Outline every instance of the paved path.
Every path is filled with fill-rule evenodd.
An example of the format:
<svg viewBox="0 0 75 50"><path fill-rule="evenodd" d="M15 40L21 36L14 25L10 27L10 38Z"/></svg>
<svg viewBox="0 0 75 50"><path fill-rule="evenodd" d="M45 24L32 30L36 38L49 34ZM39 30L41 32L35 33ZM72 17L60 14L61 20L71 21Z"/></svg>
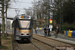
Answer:
<svg viewBox="0 0 75 50"><path fill-rule="evenodd" d="M66 40L75 41L75 38L69 37L67 37L63 34L58 34L58 37L57 38L65 39ZM40 35L44 36L44 31L42 30L37 30L37 34ZM51 37L55 37L53 33L52 32ZM35 33L35 30L33 30L33 33Z"/></svg>

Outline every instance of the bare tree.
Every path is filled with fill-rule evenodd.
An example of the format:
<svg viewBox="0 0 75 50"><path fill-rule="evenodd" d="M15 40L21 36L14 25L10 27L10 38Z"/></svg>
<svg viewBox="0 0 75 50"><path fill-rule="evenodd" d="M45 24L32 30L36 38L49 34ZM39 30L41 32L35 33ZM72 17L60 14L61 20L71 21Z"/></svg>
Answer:
<svg viewBox="0 0 75 50"><path fill-rule="evenodd" d="M29 15L32 16L32 8L30 6L28 9L24 8L25 10L25 15Z"/></svg>
<svg viewBox="0 0 75 50"><path fill-rule="evenodd" d="M2 8L1 12L2 14L2 32L4 38L5 25L5 20L4 13L7 13L8 4L7 3L11 0L4 1L6 0L0 0L0 4L3 6L1 7L0 8ZM0 47L1 45L1 23L0 25ZM7 9L6 10L6 11L3 10ZM5 7L6 5L6 9Z"/></svg>
<svg viewBox="0 0 75 50"><path fill-rule="evenodd" d="M35 0L32 2L33 6L33 17L34 15L36 18L36 15L39 20L41 17L42 8L41 10L42 0L40 1L35 1Z"/></svg>

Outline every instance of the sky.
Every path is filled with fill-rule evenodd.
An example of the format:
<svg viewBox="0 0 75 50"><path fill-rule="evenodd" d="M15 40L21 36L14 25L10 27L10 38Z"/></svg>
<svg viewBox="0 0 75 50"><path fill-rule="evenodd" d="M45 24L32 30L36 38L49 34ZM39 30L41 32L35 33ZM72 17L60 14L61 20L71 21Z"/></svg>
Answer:
<svg viewBox="0 0 75 50"><path fill-rule="evenodd" d="M10 5L7 11L7 17L12 17L13 18L18 14L25 14L25 12L24 8L29 9L27 8L32 7L32 3L34 0L19 0L15 0L15 2L12 0L8 3L10 3ZM20 10L16 12L16 10L14 9L10 9L13 8L20 8L17 10ZM0 23L3 23L1 21L3 20L0 18ZM35 0L35 1L39 1L37 0ZM53 1L54 0L52 0L52 1ZM0 4L0 6L1 6L1 5Z"/></svg>
<svg viewBox="0 0 75 50"><path fill-rule="evenodd" d="M19 8L19 11L16 12L16 10L15 9L10 9L10 8L8 9L8 14L7 13L8 17L15 17L17 15L17 12L18 14L24 14L25 13L25 10L23 10L25 7L27 10L29 7L32 7L32 3L34 0L15 0L15 2L13 0L10 1L10 3L11 5L9 7L11 7L11 8ZM35 0L35 1L38 1L38 0ZM51 1L54 1L54 0ZM19 12L19 13L18 13Z"/></svg>
<svg viewBox="0 0 75 50"><path fill-rule="evenodd" d="M28 9L29 7L32 7L32 2L33 0L15 0L15 2L12 0L9 3L10 3L10 5L7 11L7 17L11 17L14 18L18 14L16 13L15 9L10 9L10 8L19 8L20 11L18 11L19 12L19 14L24 14L25 13L25 10L21 10L25 8ZM2 19L0 18L0 23L2 24ZM35 0L38 1L38 0ZM1 5L0 5L1 6ZM1 13L1 12L0 12ZM6 21L6 20L5 20ZM6 23L6 22L5 23Z"/></svg>
<svg viewBox="0 0 75 50"><path fill-rule="evenodd" d="M11 9L9 8L8 11L8 17L14 17L18 14L17 13L20 14L24 14L25 12L25 10L23 10L24 8L29 9L27 8L32 7L32 1L34 0L16 0L15 2L12 0L11 0L10 4L11 2L11 5L9 7L14 8L19 8L17 12L16 11L15 9ZM19 12L20 13L18 13L18 12Z"/></svg>

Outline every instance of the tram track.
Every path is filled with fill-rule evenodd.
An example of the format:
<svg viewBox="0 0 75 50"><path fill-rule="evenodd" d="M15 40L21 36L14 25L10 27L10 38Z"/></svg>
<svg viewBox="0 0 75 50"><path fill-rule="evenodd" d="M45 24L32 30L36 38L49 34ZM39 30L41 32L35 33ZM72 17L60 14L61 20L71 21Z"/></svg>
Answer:
<svg viewBox="0 0 75 50"><path fill-rule="evenodd" d="M71 47L74 45L72 45L68 44L64 45L64 43L60 41L58 41L48 38L38 35L34 35L33 38L30 43L28 42L22 41L24 42L17 42L17 41L13 44L15 44L13 48L15 48L12 50L61 50L65 47L66 47L66 48L63 50L67 50L66 49L68 47L66 46ZM46 41L42 41L42 39L45 40L46 38ZM75 48L73 48L74 50L75 50ZM15 46L16 44L16 48ZM51 43L48 43L49 42ZM62 49L62 47L63 47L63 48ZM75 46L74 46L74 47L75 47Z"/></svg>
<svg viewBox="0 0 75 50"><path fill-rule="evenodd" d="M33 39L38 40L39 42L41 42L51 47L56 49L56 50L61 50L62 47L67 48L67 47L73 47L75 49L75 45L71 45L72 44L64 43L65 42L57 41L57 40L51 39L46 37L48 37L40 36L40 35L35 35L33 36ZM49 42L51 42L51 43L47 43L47 41L45 41L45 39L49 40ZM37 37L36 39L35 37ZM55 43L54 45L53 43ZM42 41L43 38L43 41ZM52 40L50 41L50 40ZM41 37L41 38L40 38ZM44 38L45 38L45 39ZM52 43L52 44L51 44ZM56 45L55 45L56 44ZM64 45L65 44L65 45Z"/></svg>
<svg viewBox="0 0 75 50"><path fill-rule="evenodd" d="M29 43L25 42L27 43L22 42L24 43L20 42L22 43L19 42L16 42L18 47L18 50L43 50L40 48L32 42Z"/></svg>
<svg viewBox="0 0 75 50"><path fill-rule="evenodd" d="M33 50L34 49L35 50L35 48L34 47L36 47L36 50L45 50L46 47L46 50L48 49L48 50L51 50L53 49L56 50L55 48L52 47L47 44L43 43L43 46L41 46L42 44L41 44L42 42L39 41L38 40L36 41L36 39L33 38L32 41L30 43L28 43L27 44L25 43L25 44L21 44L21 43L16 42L18 47L18 50L25 50L26 49L26 50ZM38 43L36 44L33 42L35 40L35 41L38 42ZM29 47L26 46L30 46L30 47L33 47L29 49ZM39 45L37 45L39 43ZM39 47L40 45L41 47ZM42 47L42 48L41 48ZM49 49L50 48L50 49ZM52 49L51 48L52 48Z"/></svg>
<svg viewBox="0 0 75 50"><path fill-rule="evenodd" d="M48 44L33 38L32 41L29 43L28 44L19 44L18 42L17 44L19 48L19 50L24 50L25 48L26 50L33 50L34 49L35 50L35 48L34 47L36 47L36 50L58 50L58 49ZM28 49L28 47L27 46L29 46L33 48ZM37 44L36 44L33 42L35 40ZM23 46L25 47L23 48ZM41 47L38 46L41 46ZM38 44L40 44L38 45ZM33 46L35 46L33 47ZM37 41L36 40L37 40ZM38 43L37 42L38 42ZM42 48L41 48L42 47Z"/></svg>
<svg viewBox="0 0 75 50"><path fill-rule="evenodd" d="M38 41L39 42L44 44L45 47L45 45L55 50L58 50L58 48L56 48L56 47L46 43L37 39L33 38L33 39ZM39 46L40 46L40 45L39 44ZM50 49L49 48L49 50L50 50Z"/></svg>
<svg viewBox="0 0 75 50"><path fill-rule="evenodd" d="M36 36L38 36L49 39L56 41L63 43L73 45L71 46L75 46L75 44L73 44L62 41L51 38L46 37L38 35ZM35 35L35 34L34 33L34 35Z"/></svg>
<svg viewBox="0 0 75 50"><path fill-rule="evenodd" d="M18 48L18 50L21 50L21 48L17 42L16 41Z"/></svg>
<svg viewBox="0 0 75 50"><path fill-rule="evenodd" d="M32 42L41 48L41 50L58 50L58 49L46 43L44 43L44 42L37 39L33 38Z"/></svg>
<svg viewBox="0 0 75 50"><path fill-rule="evenodd" d="M43 50L42 49L38 47L38 46L31 42L31 44L38 48L39 50Z"/></svg>

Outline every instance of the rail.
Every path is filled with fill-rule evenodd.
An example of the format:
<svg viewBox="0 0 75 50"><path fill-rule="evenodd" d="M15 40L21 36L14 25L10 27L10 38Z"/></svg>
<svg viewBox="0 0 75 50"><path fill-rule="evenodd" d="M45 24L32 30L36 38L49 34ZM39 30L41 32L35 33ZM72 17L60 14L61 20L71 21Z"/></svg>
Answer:
<svg viewBox="0 0 75 50"><path fill-rule="evenodd" d="M18 50L22 50L21 49L18 43L16 43L18 42L14 40L11 34L11 42L12 46L11 44L11 50L15 50L14 47L14 43L17 44Z"/></svg>
<svg viewBox="0 0 75 50"><path fill-rule="evenodd" d="M16 42L18 46L18 50L22 50L21 49L18 43Z"/></svg>
<svg viewBox="0 0 75 50"><path fill-rule="evenodd" d="M38 48L39 50L43 50L42 49L38 47L38 46L31 42L31 44Z"/></svg>
<svg viewBox="0 0 75 50"><path fill-rule="evenodd" d="M70 47L70 49L73 48L74 50L75 46L74 48L75 45L68 43L57 40L46 37L38 35L36 35L42 37L53 40L63 43L68 44L73 46L62 47L59 47L53 46L42 41L33 37L33 39L37 40L49 46L51 46L51 47L56 49L57 50L62 50L60 49L64 48L68 49Z"/></svg>
<svg viewBox="0 0 75 50"><path fill-rule="evenodd" d="M51 38L46 37L38 35L36 35L41 37L42 37L53 40L60 42L67 44L69 44L73 46L75 46L75 44L69 43L62 41ZM35 35L37 34L33 34Z"/></svg>
<svg viewBox="0 0 75 50"><path fill-rule="evenodd" d="M37 39L33 38L34 39L47 45L57 50L59 50L59 49L51 45L44 42Z"/></svg>

